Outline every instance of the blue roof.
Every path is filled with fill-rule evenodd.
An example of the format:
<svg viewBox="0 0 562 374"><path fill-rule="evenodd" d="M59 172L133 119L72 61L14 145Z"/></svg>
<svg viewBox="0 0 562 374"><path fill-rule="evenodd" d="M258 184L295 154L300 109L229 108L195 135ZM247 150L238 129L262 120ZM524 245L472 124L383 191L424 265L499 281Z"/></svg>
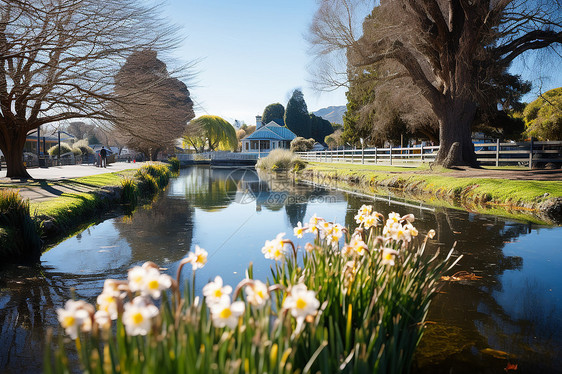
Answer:
<svg viewBox="0 0 562 374"><path fill-rule="evenodd" d="M242 139L243 140L281 140L285 140L290 141L297 137L292 131L285 127L279 126L276 122L272 121L266 125L259 128L255 132L248 136Z"/></svg>

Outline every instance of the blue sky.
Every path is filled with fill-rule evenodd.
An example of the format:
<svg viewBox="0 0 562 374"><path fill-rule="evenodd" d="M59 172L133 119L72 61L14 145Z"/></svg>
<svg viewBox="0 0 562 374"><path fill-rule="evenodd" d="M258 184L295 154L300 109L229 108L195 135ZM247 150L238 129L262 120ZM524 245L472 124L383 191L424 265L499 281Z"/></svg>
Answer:
<svg viewBox="0 0 562 374"><path fill-rule="evenodd" d="M260 0L167 0L165 13L173 22L183 27L182 35L186 38L175 54L179 60L188 61L198 60L196 85L188 84L192 97L197 104L196 115L211 114L221 116L231 122L235 119L242 120L250 125L255 124L255 115L261 114L266 106L272 103L279 102L285 106L293 89L301 87L310 112L332 105L346 105L344 88L330 93L319 93L311 89L309 82L310 77L306 67L314 62L308 52L308 45L304 38L316 8L316 0L286 0L282 1ZM527 58L528 68L521 71L521 64L517 62L513 71L534 82L533 92L525 97L525 101L533 101L539 92L562 86L562 75L559 68L553 69L553 65L560 67L560 59L535 64L532 58ZM536 77L543 77L542 82L536 81Z"/></svg>
<svg viewBox="0 0 562 374"><path fill-rule="evenodd" d="M267 0L257 1L244 0L236 1L214 0L168 0L166 12L172 21L182 26L186 38L176 55L184 61L201 59L196 68L198 72L196 86L191 89L191 95L197 104L196 115L211 114L220 116L230 121L236 119L245 121L249 125L255 124L255 115L261 115L265 107L272 103L279 102L285 106L293 89L301 87L310 112L332 105L346 105L345 90L319 94L310 88L307 66L312 62L312 58L307 52L308 46L303 36L307 31L316 7L315 0L287 0L280 2Z"/></svg>

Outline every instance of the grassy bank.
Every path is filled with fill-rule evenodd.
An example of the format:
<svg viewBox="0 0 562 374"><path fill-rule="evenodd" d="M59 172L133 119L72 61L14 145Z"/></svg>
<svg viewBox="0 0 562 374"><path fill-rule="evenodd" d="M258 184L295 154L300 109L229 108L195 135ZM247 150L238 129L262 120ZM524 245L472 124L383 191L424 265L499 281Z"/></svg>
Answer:
<svg viewBox="0 0 562 374"><path fill-rule="evenodd" d="M452 176L449 170L430 171L428 167L423 166L419 168L382 167L357 165L310 163L301 174L301 178L329 185L340 182L352 187L366 188L372 192L390 192L435 205L458 207L478 212L526 219L534 217L545 223L558 223L562 221L562 181L515 180L491 178L467 178Z"/></svg>
<svg viewBox="0 0 562 374"><path fill-rule="evenodd" d="M19 216L27 216L36 223L37 233L42 239L42 249L62 238L67 236L83 225L99 218L104 213L115 210L131 211L138 203L151 198L159 191L165 188L171 175L170 166L163 164L149 164L137 170L130 170L51 182L31 182L25 185L2 185L12 194L0 197L0 205L15 206L11 201L18 201L23 208L17 209ZM32 263L39 261L37 256L26 256L24 248L31 235L23 235L23 230L13 230L3 221L14 221L14 217L9 220L5 217L12 217L14 209L9 210L5 209L0 212L0 243L14 243L14 245L2 245L0 256L5 262ZM12 196L17 194L15 187L23 188L34 191L37 196L41 196L41 191L48 191L54 197L47 199L16 199ZM27 211L22 205L28 205ZM19 224L11 224L16 228ZM18 235L13 232L22 233ZM13 240L15 234L17 239Z"/></svg>

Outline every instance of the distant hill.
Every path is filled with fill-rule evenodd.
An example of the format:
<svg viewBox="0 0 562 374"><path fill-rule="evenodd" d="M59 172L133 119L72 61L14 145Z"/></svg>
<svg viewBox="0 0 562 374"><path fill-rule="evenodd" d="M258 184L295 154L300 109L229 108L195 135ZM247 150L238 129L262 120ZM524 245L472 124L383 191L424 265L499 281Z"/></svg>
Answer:
<svg viewBox="0 0 562 374"><path fill-rule="evenodd" d="M312 113L329 121L332 123L343 124L343 116L346 111L346 106L332 106L320 109Z"/></svg>

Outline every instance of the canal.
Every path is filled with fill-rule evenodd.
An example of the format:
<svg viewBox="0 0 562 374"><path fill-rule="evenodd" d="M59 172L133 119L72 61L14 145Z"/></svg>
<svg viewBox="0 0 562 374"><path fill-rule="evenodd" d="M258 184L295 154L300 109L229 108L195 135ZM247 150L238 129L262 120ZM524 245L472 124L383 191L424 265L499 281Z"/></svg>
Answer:
<svg viewBox="0 0 562 374"><path fill-rule="evenodd" d="M456 241L456 253L464 255L455 270L471 273L470 278L444 283L429 312L427 330L421 343L414 371L420 373L502 373L517 366L517 373L562 372L562 284L559 279L562 268L562 227L547 227L456 210L406 207L398 203L375 201L371 198L299 184L290 179L270 176L261 177L251 169L212 169L205 167L194 167L184 170L150 206L138 208L133 215L108 219L64 241L43 255L41 266L34 268L9 267L0 271L0 373L33 373L42 371L42 353L46 328L57 327L56 311L74 291L76 296L94 303L106 278L124 279L129 268L149 260L167 269L167 273L173 275L180 260L197 244L209 252L208 264L197 273L197 289L201 289L208 280L220 274L226 283L233 285L245 277L245 270L251 261L254 266L254 277L264 280L269 276L270 260L264 259L261 250L264 243L283 231L292 239L292 229L299 221L306 222L313 214L354 227L353 217L361 204L372 204L376 210L386 215L390 212L415 213L415 225L423 235L432 228L437 232L432 249L447 252ZM306 237L295 242L304 247ZM192 277L188 269L183 276Z"/></svg>

